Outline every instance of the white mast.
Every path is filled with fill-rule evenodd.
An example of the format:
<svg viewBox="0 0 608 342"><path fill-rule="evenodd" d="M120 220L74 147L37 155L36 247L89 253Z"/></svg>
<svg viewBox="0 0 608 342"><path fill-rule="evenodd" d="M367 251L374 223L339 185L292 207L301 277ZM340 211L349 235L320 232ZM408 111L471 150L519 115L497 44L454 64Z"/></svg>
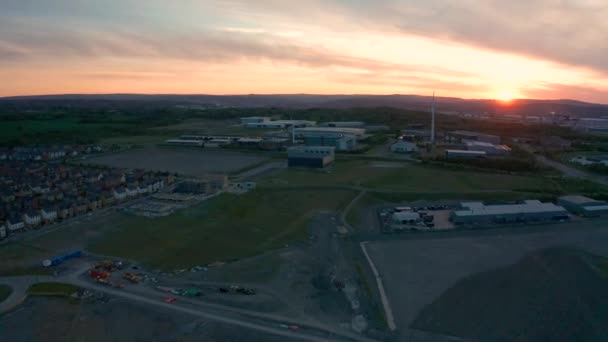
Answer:
<svg viewBox="0 0 608 342"><path fill-rule="evenodd" d="M433 92L432 104L431 109L432 118L431 125L431 144L434 145L435 143L435 92Z"/></svg>

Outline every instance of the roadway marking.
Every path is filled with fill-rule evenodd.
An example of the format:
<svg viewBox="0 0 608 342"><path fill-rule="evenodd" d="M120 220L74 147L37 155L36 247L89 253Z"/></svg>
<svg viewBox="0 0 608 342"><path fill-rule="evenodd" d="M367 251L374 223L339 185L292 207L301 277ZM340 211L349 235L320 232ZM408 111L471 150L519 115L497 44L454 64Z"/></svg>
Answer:
<svg viewBox="0 0 608 342"><path fill-rule="evenodd" d="M388 326L391 331L396 331L396 326L392 310L385 291L382 279L373 262L367 251L365 245L370 241L366 241L360 243L361 248L372 270L376 279L377 285L380 295Z"/></svg>

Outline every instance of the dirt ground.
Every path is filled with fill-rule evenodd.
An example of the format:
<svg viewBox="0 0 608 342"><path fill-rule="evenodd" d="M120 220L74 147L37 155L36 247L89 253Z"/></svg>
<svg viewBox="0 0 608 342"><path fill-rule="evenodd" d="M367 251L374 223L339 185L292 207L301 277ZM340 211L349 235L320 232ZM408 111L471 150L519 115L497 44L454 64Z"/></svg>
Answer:
<svg viewBox="0 0 608 342"><path fill-rule="evenodd" d="M152 171L165 171L176 172L183 175L195 177L201 177L211 173L226 173L236 171L261 162L268 158L252 154L247 154L235 152L219 150L214 151L199 149L146 147L146 148L130 150L114 154L109 154L98 157L88 159L87 162L121 168L141 168Z"/></svg>
<svg viewBox="0 0 608 342"><path fill-rule="evenodd" d="M336 233L338 217L335 213L326 212L314 215L309 225L309 241L290 246L280 250L226 264L220 267L209 268L207 272L185 272L178 276L160 277L160 282L166 282L170 285L187 284L200 289L205 293L213 292L205 299L216 303L236 306L241 308L284 315L298 320L302 323L309 321L351 331L356 315L359 322L364 321L362 330L379 328L370 319L370 300L362 287L361 281L352 261L343 249L344 241ZM200 285L205 283L230 284L256 288L259 294L255 296L237 296L217 293L217 287ZM344 283L344 289L338 290L336 282Z"/></svg>
<svg viewBox="0 0 608 342"><path fill-rule="evenodd" d="M402 340L410 338L408 328L420 311L465 276L513 264L525 255L540 249L556 246L572 246L597 255L608 255L608 229L605 224L596 220L549 226L521 227L498 229L490 231L467 231L445 234L444 233L403 236L397 239L371 242L368 249L382 277Z"/></svg>
<svg viewBox="0 0 608 342"><path fill-rule="evenodd" d="M39 297L29 299L18 309L0 317L0 333L2 341L85 341L89 342L124 341L268 341L283 341L283 338L239 327L230 326L185 315L165 312L160 309L152 309L148 306L142 306L125 300L102 297L81 302L72 303L65 299Z"/></svg>

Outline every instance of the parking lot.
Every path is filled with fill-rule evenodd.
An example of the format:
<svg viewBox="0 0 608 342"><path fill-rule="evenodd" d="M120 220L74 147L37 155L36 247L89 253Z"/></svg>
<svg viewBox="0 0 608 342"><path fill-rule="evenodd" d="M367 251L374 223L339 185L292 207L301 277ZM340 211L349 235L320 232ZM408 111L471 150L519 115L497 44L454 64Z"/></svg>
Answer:
<svg viewBox="0 0 608 342"><path fill-rule="evenodd" d="M202 177L210 173L226 173L239 170L261 162L267 159L266 157L253 154L219 150L213 151L198 149L185 149L169 148L147 147L148 148L136 149L118 153L105 155L88 159L89 162L113 167L124 168L139 168L154 171L163 171L176 172L183 175L197 177Z"/></svg>
<svg viewBox="0 0 608 342"><path fill-rule="evenodd" d="M449 219L450 213L453 209L450 205L438 204L427 206L397 206L383 207L378 210L378 218L382 232L387 233L415 230L423 231L438 230L444 230L453 229L454 225Z"/></svg>

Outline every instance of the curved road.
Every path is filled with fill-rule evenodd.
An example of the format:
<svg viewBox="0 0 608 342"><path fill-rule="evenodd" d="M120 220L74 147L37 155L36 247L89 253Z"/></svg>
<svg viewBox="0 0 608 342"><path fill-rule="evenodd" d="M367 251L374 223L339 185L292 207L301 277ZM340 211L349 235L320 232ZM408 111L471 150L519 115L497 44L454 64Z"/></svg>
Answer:
<svg viewBox="0 0 608 342"><path fill-rule="evenodd" d="M368 338L348 332L338 331L325 326L309 325L301 326L299 331L293 331L278 327L278 323L287 322L287 317L277 316L237 309L230 307L181 298L178 303L168 304L158 299L162 296L156 292L146 288L133 293L125 289L120 290L98 285L80 277L91 265L83 265L80 269L68 275L60 276L23 276L1 277L0 284L9 285L13 290L10 296L0 304L0 314L10 311L23 302L27 295L27 289L32 285L39 282L58 282L71 284L117 297L134 301L140 303L180 312L223 323L235 325L297 340L320 341L334 340L341 341L374 341Z"/></svg>

